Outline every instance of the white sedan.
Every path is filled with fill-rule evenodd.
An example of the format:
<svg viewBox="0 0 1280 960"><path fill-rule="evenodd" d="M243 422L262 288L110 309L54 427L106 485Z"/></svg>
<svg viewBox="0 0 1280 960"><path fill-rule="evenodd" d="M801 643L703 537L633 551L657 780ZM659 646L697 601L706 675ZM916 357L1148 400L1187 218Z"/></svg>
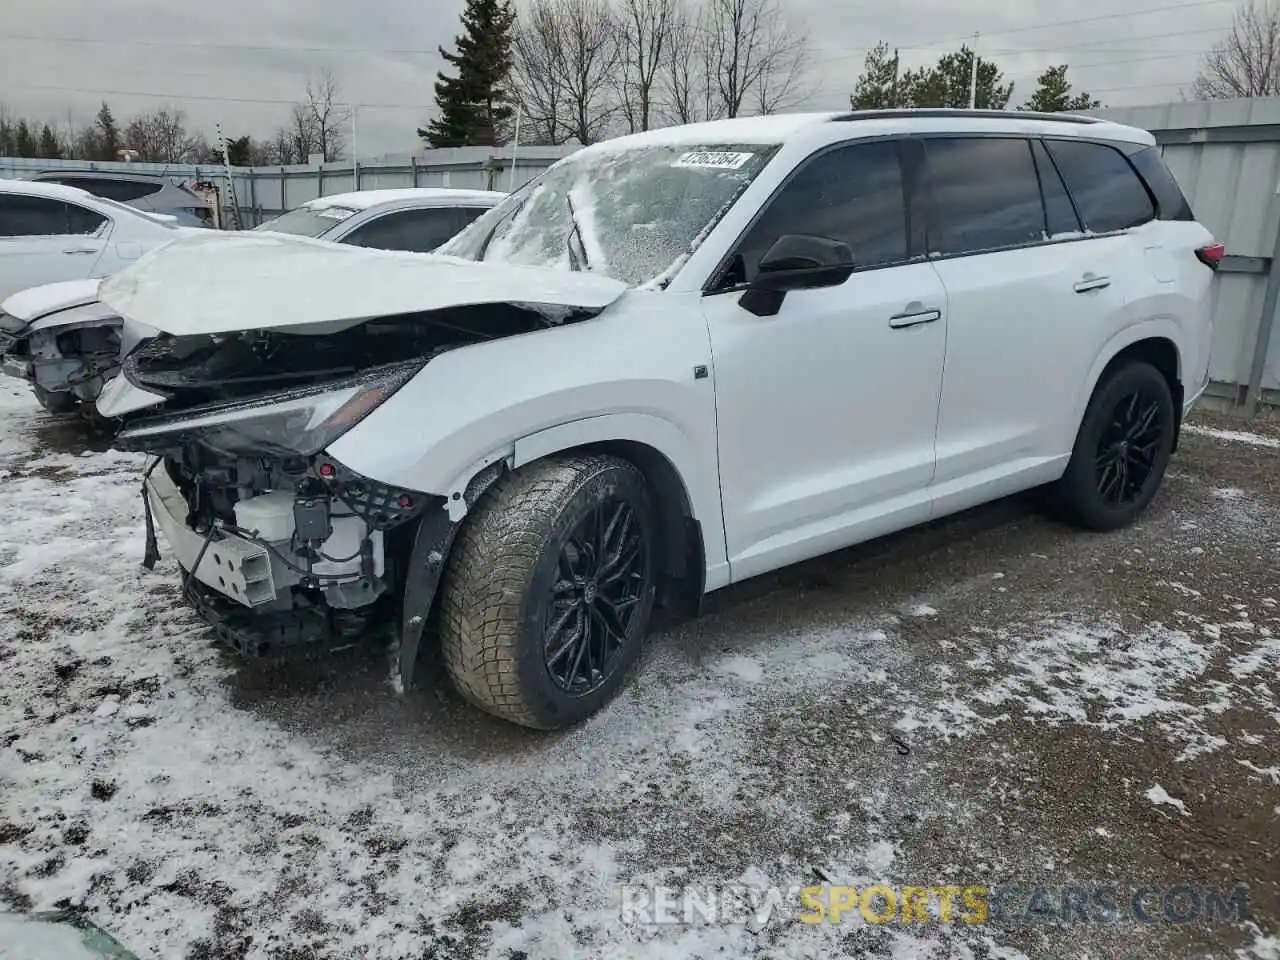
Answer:
<svg viewBox="0 0 1280 960"><path fill-rule="evenodd" d="M19 291L46 283L107 277L140 258L144 253L179 236L181 230L165 218L145 213L79 189L58 184L0 179L0 302Z"/></svg>

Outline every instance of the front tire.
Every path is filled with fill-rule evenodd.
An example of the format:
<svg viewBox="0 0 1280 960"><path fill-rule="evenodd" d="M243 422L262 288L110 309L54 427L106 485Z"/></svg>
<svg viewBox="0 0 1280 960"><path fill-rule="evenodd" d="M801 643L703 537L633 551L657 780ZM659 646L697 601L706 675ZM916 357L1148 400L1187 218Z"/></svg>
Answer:
<svg viewBox="0 0 1280 960"><path fill-rule="evenodd" d="M1097 387L1085 413L1068 468L1053 490L1053 500L1065 519L1089 530L1110 531L1129 525L1146 508L1158 490L1170 458L1176 430L1176 410L1166 377L1148 363L1135 361L1113 370Z"/></svg>
<svg viewBox="0 0 1280 960"><path fill-rule="evenodd" d="M459 692L481 709L515 723L541 730L568 726L596 712L615 695L637 657L648 628L656 591L658 526L655 506L642 473L631 463L611 456L587 455L545 460L501 478L485 493L460 532L445 575L442 591L441 639L446 666Z"/></svg>

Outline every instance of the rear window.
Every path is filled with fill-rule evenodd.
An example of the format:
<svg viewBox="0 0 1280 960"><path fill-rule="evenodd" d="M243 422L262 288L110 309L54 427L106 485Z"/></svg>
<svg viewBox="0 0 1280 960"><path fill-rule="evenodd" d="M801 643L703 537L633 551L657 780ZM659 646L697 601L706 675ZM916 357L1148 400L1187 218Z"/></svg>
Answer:
<svg viewBox="0 0 1280 960"><path fill-rule="evenodd" d="M1120 231L1155 219L1156 211L1152 198L1143 182L1121 152L1108 145L1083 141L1049 140L1047 145L1087 229L1097 233Z"/></svg>
<svg viewBox="0 0 1280 960"><path fill-rule="evenodd" d="M43 182L52 182L83 189L97 196L123 202L127 202L158 193L164 184L117 179L75 176L56 177L42 178Z"/></svg>
<svg viewBox="0 0 1280 960"><path fill-rule="evenodd" d="M318 207L302 206L264 223L253 229L257 231L265 231L317 238L338 224L355 215L358 211L353 208L338 206L324 206Z"/></svg>
<svg viewBox="0 0 1280 960"><path fill-rule="evenodd" d="M1192 211L1184 195L1156 147L1145 147L1129 155L1129 159L1156 198L1160 220L1194 220Z"/></svg>

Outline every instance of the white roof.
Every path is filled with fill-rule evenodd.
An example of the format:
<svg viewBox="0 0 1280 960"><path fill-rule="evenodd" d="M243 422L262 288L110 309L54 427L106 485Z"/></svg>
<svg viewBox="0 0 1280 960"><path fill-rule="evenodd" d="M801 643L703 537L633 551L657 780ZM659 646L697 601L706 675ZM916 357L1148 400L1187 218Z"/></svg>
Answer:
<svg viewBox="0 0 1280 960"><path fill-rule="evenodd" d="M851 111L783 114L718 120L659 129L596 143L575 155L648 147L717 145L778 145L811 134L825 140L913 133L958 132L993 133L1004 132L1034 135L1060 135L1148 143L1154 142L1149 132L1108 121L1087 117L1088 123L1069 115L1054 116L1016 111L922 110L870 111L863 116Z"/></svg>
<svg viewBox="0 0 1280 960"><path fill-rule="evenodd" d="M82 189L55 183L24 180L0 179L0 191L11 193L80 202L94 199L92 194Z"/></svg>
<svg viewBox="0 0 1280 960"><path fill-rule="evenodd" d="M475 205L494 205L507 195L492 191L445 188L404 188L400 189L377 189L330 195L306 202L304 206L314 210L340 206L356 210L366 210L378 205L389 203L416 202L425 205L447 205L452 204Z"/></svg>

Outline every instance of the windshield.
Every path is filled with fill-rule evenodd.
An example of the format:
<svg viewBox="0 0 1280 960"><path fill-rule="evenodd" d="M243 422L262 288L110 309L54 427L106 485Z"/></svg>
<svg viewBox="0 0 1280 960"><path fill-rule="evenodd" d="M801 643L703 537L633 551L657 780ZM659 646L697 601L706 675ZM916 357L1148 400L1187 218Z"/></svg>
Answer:
<svg viewBox="0 0 1280 960"><path fill-rule="evenodd" d="M615 149L590 149L561 161L528 186L485 215L437 252L466 259L587 270L611 277L635 286L669 279L777 151L777 146L716 144L711 146L665 145Z"/></svg>
<svg viewBox="0 0 1280 960"><path fill-rule="evenodd" d="M253 228L256 231L268 231L317 238L337 224L349 218L359 211L355 209L341 206L329 206L317 208L302 206Z"/></svg>

